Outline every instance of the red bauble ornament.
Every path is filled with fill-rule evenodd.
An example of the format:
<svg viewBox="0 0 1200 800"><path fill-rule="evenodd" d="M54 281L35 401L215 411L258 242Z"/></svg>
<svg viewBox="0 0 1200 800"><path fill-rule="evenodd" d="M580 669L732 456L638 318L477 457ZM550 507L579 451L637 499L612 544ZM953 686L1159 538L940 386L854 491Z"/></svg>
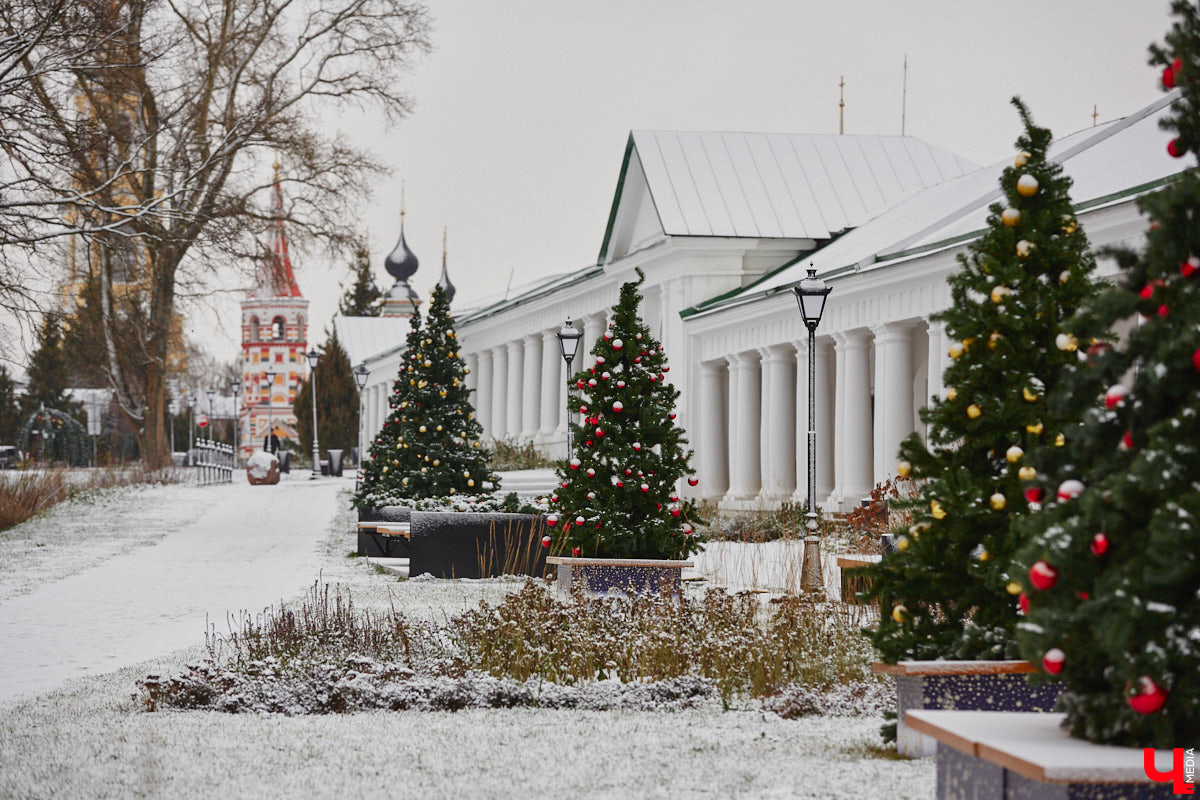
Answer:
<svg viewBox="0 0 1200 800"><path fill-rule="evenodd" d="M547 517L546 521L548 526L553 527L557 525L558 520L557 516L552 515Z"/></svg>
<svg viewBox="0 0 1200 800"><path fill-rule="evenodd" d="M1179 158L1187 154L1186 146L1181 142L1179 138L1175 138L1168 142L1167 151L1169 155L1175 158Z"/></svg>
<svg viewBox="0 0 1200 800"><path fill-rule="evenodd" d="M625 484L621 481L617 481L615 485L616 485L617 488L623 488Z"/></svg>
<svg viewBox="0 0 1200 800"><path fill-rule="evenodd" d="M1031 486L1024 491L1024 496L1028 503L1042 503L1045 497L1045 489L1038 486Z"/></svg>
<svg viewBox="0 0 1200 800"><path fill-rule="evenodd" d="M1133 687L1127 687L1127 700L1131 708L1136 712L1143 715L1153 714L1163 708L1166 702L1168 693L1166 689L1160 686L1149 676L1140 676Z"/></svg>
<svg viewBox="0 0 1200 800"><path fill-rule="evenodd" d="M1121 449L1126 450L1130 450L1134 448L1134 440L1132 431L1126 431L1122 437L1120 445Z"/></svg>
<svg viewBox="0 0 1200 800"><path fill-rule="evenodd" d="M640 364L641 362L641 358L636 356L633 360L635 364Z"/></svg>
<svg viewBox="0 0 1200 800"><path fill-rule="evenodd" d="M689 477L687 481L690 486L694 486L698 485L698 479L694 477Z"/></svg>
<svg viewBox="0 0 1200 800"><path fill-rule="evenodd" d="M581 390L584 388L585 384L583 380L579 379L576 384L577 388L577 389Z"/></svg>
<svg viewBox="0 0 1200 800"><path fill-rule="evenodd" d="M636 451L640 451L641 447L641 446L640 442L635 442L632 444L632 448Z"/></svg>
<svg viewBox="0 0 1200 800"><path fill-rule="evenodd" d="M632 474L632 470L627 468L626 470L625 468L625 475L627 476L631 476Z"/></svg>
<svg viewBox="0 0 1200 800"><path fill-rule="evenodd" d="M643 483L640 487L642 492L647 493L650 491L650 486L649 488L648 484Z"/></svg>
<svg viewBox="0 0 1200 800"><path fill-rule="evenodd" d="M676 412L672 412L668 414L668 418L671 420L675 420L677 416Z"/></svg>
<svg viewBox="0 0 1200 800"><path fill-rule="evenodd" d="M1181 265L1180 270L1184 277L1190 277L1198 271L1200 271L1200 257L1191 254Z"/></svg>
<svg viewBox="0 0 1200 800"><path fill-rule="evenodd" d="M1159 306L1157 313L1160 317L1166 317L1169 313L1169 309L1168 305L1164 304Z"/></svg>
<svg viewBox="0 0 1200 800"><path fill-rule="evenodd" d="M595 434L597 438L600 438L604 436L604 431L600 428L596 428L595 430Z"/></svg>
<svg viewBox="0 0 1200 800"><path fill-rule="evenodd" d="M1043 669L1050 674L1058 675L1062 672L1065 662L1065 654L1060 648L1052 648L1044 654L1042 662Z"/></svg>
<svg viewBox="0 0 1200 800"><path fill-rule="evenodd" d="M1035 588L1042 591L1048 590L1052 588L1056 585L1059 575L1058 570L1054 567L1043 560L1039 560L1030 567L1029 574L1030 581Z"/></svg>
<svg viewBox="0 0 1200 800"><path fill-rule="evenodd" d="M579 557L581 552L581 551L579 547L574 547L572 550L572 556L575 557Z"/></svg>
<svg viewBox="0 0 1200 800"><path fill-rule="evenodd" d="M543 547L548 548L551 546L551 536L547 535L542 538L542 543Z"/></svg>
<svg viewBox="0 0 1200 800"><path fill-rule="evenodd" d="M1019 609L1022 614L1028 614L1030 603L1029 597L1027 593L1021 592L1018 598L1018 605Z"/></svg>
<svg viewBox="0 0 1200 800"><path fill-rule="evenodd" d="M562 488L567 488L569 484L569 482L563 482L561 485Z"/></svg>
<svg viewBox="0 0 1200 800"><path fill-rule="evenodd" d="M1156 288L1156 287L1162 285L1162 280L1155 280L1147 283L1139 292L1139 296L1143 299L1150 300Z"/></svg>
<svg viewBox="0 0 1200 800"><path fill-rule="evenodd" d="M590 477L594 477L596 473L594 468L589 468L587 471L587 475Z"/></svg>
<svg viewBox="0 0 1200 800"><path fill-rule="evenodd" d="M1169 66L1163 70L1161 78L1162 84L1165 89L1171 89L1176 85L1175 74L1173 68Z"/></svg>
<svg viewBox="0 0 1200 800"><path fill-rule="evenodd" d="M690 524L684 523L682 528L683 533L688 536L692 535L693 529Z"/></svg>
<svg viewBox="0 0 1200 800"><path fill-rule="evenodd" d="M1109 388L1105 395L1105 405L1108 410L1112 410L1123 401L1125 400L1129 390L1123 385L1118 383Z"/></svg>
<svg viewBox="0 0 1200 800"><path fill-rule="evenodd" d="M652 374L649 377L650 382L656 382L658 376Z"/></svg>
<svg viewBox="0 0 1200 800"><path fill-rule="evenodd" d="M588 410L587 406L585 405L581 405L579 409L580 413L582 414L586 414Z"/></svg>
<svg viewBox="0 0 1200 800"><path fill-rule="evenodd" d="M1081 601L1086 601L1090 599L1089 593L1082 591L1076 593L1077 599Z"/></svg>
<svg viewBox="0 0 1200 800"><path fill-rule="evenodd" d="M1198 348L1194 351L1192 359L1194 367L1198 371L1200 371L1200 348Z"/></svg>
<svg viewBox="0 0 1200 800"><path fill-rule="evenodd" d="M576 458L572 458L569 463L572 470L578 470L581 465L580 459Z"/></svg>
<svg viewBox="0 0 1200 800"><path fill-rule="evenodd" d="M662 372L665 373L669 372L670 368L669 366L665 365L662 368Z"/></svg>
<svg viewBox="0 0 1200 800"><path fill-rule="evenodd" d="M575 521L576 525L579 526L583 526L585 522L585 520L582 516L578 516Z"/></svg>
<svg viewBox="0 0 1200 800"><path fill-rule="evenodd" d="M671 515L674 517L679 517L681 513L681 509L673 506L670 510Z"/></svg>
<svg viewBox="0 0 1200 800"><path fill-rule="evenodd" d="M1084 483L1074 479L1069 479L1061 483L1057 491L1057 496L1060 501L1069 501L1078 497L1085 489Z"/></svg>
<svg viewBox="0 0 1200 800"><path fill-rule="evenodd" d="M597 386L597 381L593 378L592 378L588 380L587 384L589 387L593 387Z"/></svg>
<svg viewBox="0 0 1200 800"><path fill-rule="evenodd" d="M1102 556L1109 550L1109 541L1105 533L1099 532L1093 536L1090 546L1091 552L1097 557Z"/></svg>
<svg viewBox="0 0 1200 800"><path fill-rule="evenodd" d="M617 413L619 413L623 410L624 406L620 401L613 402L612 410Z"/></svg>
<svg viewBox="0 0 1200 800"><path fill-rule="evenodd" d="M1172 61L1171 67L1175 74L1177 79L1183 71L1183 62L1181 57L1177 57Z"/></svg>

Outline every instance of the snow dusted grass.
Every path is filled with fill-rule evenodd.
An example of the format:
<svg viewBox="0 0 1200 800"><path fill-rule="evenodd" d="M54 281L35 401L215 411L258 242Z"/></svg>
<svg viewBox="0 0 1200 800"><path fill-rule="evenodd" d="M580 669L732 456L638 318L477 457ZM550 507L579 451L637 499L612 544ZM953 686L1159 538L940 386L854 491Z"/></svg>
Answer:
<svg viewBox="0 0 1200 800"><path fill-rule="evenodd" d="M716 698L689 710L657 711L522 708L445 711L380 711L314 716L235 714L201 711L142 712L135 697L137 681L152 673L169 674L206 655L199 629L195 646L122 671L74 681L60 690L0 707L0 797L17 799L46 797L257 798L432 797L521 798L547 789L571 797L856 798L872 793L891 798L932 798L936 773L930 761L895 761L879 745L880 717L804 716L789 720L747 702L725 712ZM455 581L426 579L401 582L346 554L354 548L353 516L343 499L322 550L322 580L352 591L356 607L383 611L394 606L411 619L440 623L485 601L495 605L523 586L524 580ZM154 510L108 506L119 524L101 522L94 531L114 548L141 546L136 537L111 530L144 514L169 522L179 504L190 504L186 486L150 490L135 504L155 504ZM72 569L73 559L58 562L25 560L31 581ZM863 700L837 690L821 699L829 711L860 712ZM64 526L83 525L89 510L57 519ZM805 698L782 695L776 701L803 706Z"/></svg>

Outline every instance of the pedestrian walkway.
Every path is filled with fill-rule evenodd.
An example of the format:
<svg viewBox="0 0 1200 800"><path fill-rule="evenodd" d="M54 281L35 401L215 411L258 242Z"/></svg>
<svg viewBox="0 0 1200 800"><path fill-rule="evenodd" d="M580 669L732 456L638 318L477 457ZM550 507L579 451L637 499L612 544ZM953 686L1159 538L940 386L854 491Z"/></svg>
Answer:
<svg viewBox="0 0 1200 800"><path fill-rule="evenodd" d="M70 574L0 604L0 701L53 688L69 678L111 671L203 642L206 616L221 631L226 630L226 612L244 609L254 612L299 594L319 577L319 548L337 511L337 492L352 485L350 479L285 480L275 486L252 487L239 472L233 484L200 489L212 503L198 519L183 521L173 518L168 507L162 510L158 543L95 564L67 562L60 567Z"/></svg>

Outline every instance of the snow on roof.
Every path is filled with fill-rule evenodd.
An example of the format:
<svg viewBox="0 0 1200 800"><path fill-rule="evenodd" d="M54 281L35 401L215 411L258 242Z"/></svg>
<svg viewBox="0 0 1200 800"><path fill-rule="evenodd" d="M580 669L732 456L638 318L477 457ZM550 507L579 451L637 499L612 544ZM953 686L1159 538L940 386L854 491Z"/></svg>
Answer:
<svg viewBox="0 0 1200 800"><path fill-rule="evenodd" d="M347 354L352 366L356 367L373 356L403 344L410 328L410 320L405 317L354 317L338 315L334 317L334 327L340 343Z"/></svg>
<svg viewBox="0 0 1200 800"><path fill-rule="evenodd" d="M998 178L1012 162L1009 157L991 166L921 190L900 200L867 223L746 288L697 307L705 310L790 286L802 279L810 262L823 274L851 267L861 267L915 249L953 243L957 238L968 237L985 228L989 205L1002 197ZM1070 194L1076 207L1134 191L1169 177L1190 166L1185 159L1172 159L1166 152L1167 133L1157 126L1177 95L1171 94L1127 117L1060 138L1050 147L1049 156L1061 163L1074 182Z"/></svg>
<svg viewBox="0 0 1200 800"><path fill-rule="evenodd" d="M516 303L562 282L567 282L586 276L585 272L574 271L548 275L492 295L481 298L454 310L453 317L458 324L475 317L484 316L503 307L507 304Z"/></svg>
<svg viewBox="0 0 1200 800"><path fill-rule="evenodd" d="M798 238L827 239L838 232L861 225L896 200L915 191L979 169L979 165L912 137L891 136L635 131L630 135L639 157L665 233L669 235Z"/></svg>

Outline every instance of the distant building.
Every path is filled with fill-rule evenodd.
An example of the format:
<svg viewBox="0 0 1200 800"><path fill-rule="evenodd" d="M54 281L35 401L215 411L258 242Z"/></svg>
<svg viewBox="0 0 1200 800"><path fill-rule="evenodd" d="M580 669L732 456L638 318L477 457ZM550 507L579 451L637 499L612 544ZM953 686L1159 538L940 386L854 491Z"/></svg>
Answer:
<svg viewBox="0 0 1200 800"><path fill-rule="evenodd" d="M238 420L242 455L248 456L261 447L270 429L280 438L298 441L293 404L297 386L306 369L305 353L307 348L308 302L301 294L291 265L283 222L283 203L279 175L279 166L276 162L273 205L275 219L271 231L269 245L259 264L254 285L241 302L242 358L242 402ZM273 373L273 379L268 381L267 372Z"/></svg>

